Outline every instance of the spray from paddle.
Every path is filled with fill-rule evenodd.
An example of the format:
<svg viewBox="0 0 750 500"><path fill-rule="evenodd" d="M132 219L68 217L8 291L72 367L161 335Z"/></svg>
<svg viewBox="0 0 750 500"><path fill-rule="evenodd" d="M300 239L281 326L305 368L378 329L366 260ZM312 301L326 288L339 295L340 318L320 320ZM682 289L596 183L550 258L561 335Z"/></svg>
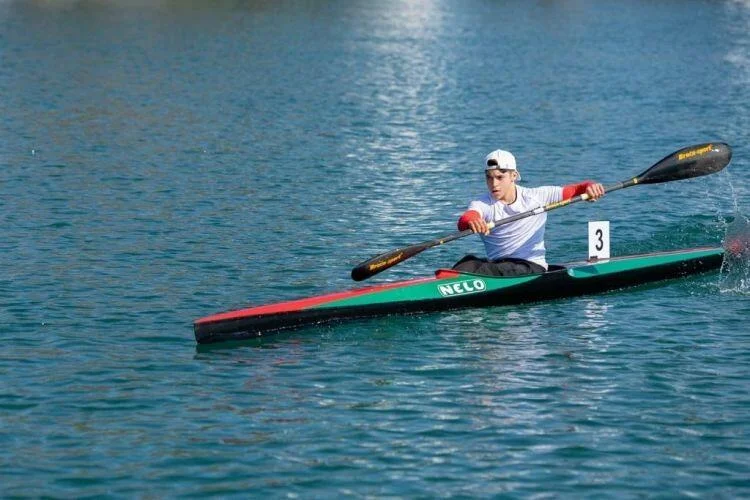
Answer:
<svg viewBox="0 0 750 500"><path fill-rule="evenodd" d="M743 215L737 214L732 222L728 225L724 242L725 254L724 261L721 269L719 287L722 292L727 292L745 294L750 294L750 219Z"/></svg>

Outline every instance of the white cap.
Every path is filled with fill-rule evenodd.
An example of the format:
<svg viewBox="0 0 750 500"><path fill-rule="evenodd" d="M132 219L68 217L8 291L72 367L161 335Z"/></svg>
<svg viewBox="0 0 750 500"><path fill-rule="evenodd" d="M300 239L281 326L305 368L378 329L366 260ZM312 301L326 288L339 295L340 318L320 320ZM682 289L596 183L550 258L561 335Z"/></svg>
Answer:
<svg viewBox="0 0 750 500"><path fill-rule="evenodd" d="M499 149L488 154L485 159L485 170L496 169L509 170L513 170L517 172L517 180L521 180L521 176L517 169L515 157L510 152Z"/></svg>

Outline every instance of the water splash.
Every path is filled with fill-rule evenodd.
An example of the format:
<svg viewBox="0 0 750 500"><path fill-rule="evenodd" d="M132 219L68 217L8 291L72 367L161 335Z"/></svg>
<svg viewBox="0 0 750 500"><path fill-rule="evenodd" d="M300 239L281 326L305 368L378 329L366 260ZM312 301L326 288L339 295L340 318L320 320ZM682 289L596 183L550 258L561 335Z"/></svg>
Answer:
<svg viewBox="0 0 750 500"><path fill-rule="evenodd" d="M724 242L725 256L720 275L719 285L721 292L737 293L750 295L750 219L743 215L737 213L734 219L727 227Z"/></svg>

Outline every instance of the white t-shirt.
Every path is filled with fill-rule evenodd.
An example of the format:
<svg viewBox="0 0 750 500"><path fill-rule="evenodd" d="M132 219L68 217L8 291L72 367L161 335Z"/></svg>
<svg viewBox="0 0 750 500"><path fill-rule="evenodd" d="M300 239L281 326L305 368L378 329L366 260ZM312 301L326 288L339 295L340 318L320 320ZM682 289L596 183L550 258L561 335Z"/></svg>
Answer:
<svg viewBox="0 0 750 500"><path fill-rule="evenodd" d="M527 260L540 265L546 269L544 234L547 216L546 212L541 214L529 216L507 224L500 225L492 229L488 236L481 235L488 259L493 260L505 258L517 258ZM507 217L532 210L550 203L554 203L562 200L562 187L556 186L545 186L534 188L526 188L516 184L517 194L516 200L511 205L495 200L489 192L476 200L471 202L468 209L478 212L486 222L498 222Z"/></svg>

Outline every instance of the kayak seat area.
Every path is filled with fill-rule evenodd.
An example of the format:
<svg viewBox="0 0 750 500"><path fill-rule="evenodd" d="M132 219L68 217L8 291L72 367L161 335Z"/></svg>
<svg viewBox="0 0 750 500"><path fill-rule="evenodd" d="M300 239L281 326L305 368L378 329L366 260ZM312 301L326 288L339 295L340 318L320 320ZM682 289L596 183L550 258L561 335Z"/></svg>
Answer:
<svg viewBox="0 0 750 500"><path fill-rule="evenodd" d="M507 277L507 278L528 276L543 273L533 273L521 274L513 276L504 276L489 274L481 272L473 272L461 271L453 269L442 268L435 271L435 277L439 279L455 278L464 275L499 277ZM562 271L566 270L568 267L561 265L549 265L547 272Z"/></svg>
<svg viewBox="0 0 750 500"><path fill-rule="evenodd" d="M509 277L524 276L532 274L541 274L545 271L543 267L533 262L515 258L504 258L499 260L491 261L485 258L479 258L471 254L466 256L453 265L452 269L463 273L467 273L476 275L500 277Z"/></svg>

